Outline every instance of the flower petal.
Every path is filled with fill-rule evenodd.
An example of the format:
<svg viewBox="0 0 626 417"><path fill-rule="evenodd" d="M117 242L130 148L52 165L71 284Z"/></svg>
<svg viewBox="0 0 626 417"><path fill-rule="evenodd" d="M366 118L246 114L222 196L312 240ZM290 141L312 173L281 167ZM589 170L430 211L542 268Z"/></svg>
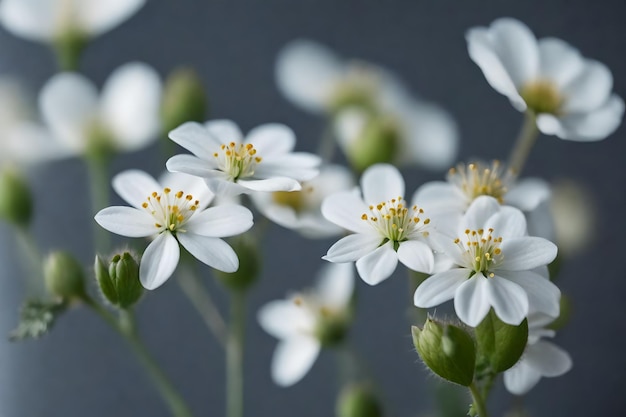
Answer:
<svg viewBox="0 0 626 417"><path fill-rule="evenodd" d="M274 382L280 386L286 387L294 384L301 380L311 368L317 357L321 348L320 343L313 337L302 336L288 339L279 343L274 353L271 368L271 372Z"/></svg>
<svg viewBox="0 0 626 417"><path fill-rule="evenodd" d="M368 204L377 204L400 197L404 198L405 186L404 180L398 169L392 165L386 164L375 164L367 169L363 174L361 180L361 186L363 193L363 199Z"/></svg>
<svg viewBox="0 0 626 417"><path fill-rule="evenodd" d="M299 306L292 300L276 300L268 303L261 307L258 313L257 318L262 328L268 333L277 338L284 339L288 338L304 331L311 331L314 329L316 320L313 314L308 310Z"/></svg>
<svg viewBox="0 0 626 417"><path fill-rule="evenodd" d="M564 96L564 101L562 110L565 112L587 112L595 110L607 101L611 92L613 85L613 78L609 69L603 64L599 62L588 59L584 61L584 68L573 80L563 87L561 92Z"/></svg>
<svg viewBox="0 0 626 417"><path fill-rule="evenodd" d="M329 263L324 265L317 275L316 292L325 305L332 308L341 309L345 308L351 300L353 295L355 282L354 275L354 267L352 263Z"/></svg>
<svg viewBox="0 0 626 417"><path fill-rule="evenodd" d="M555 84L559 89L570 82L581 73L584 67L584 62L582 57L578 51L567 43L559 39L553 38L543 38L538 41L540 61L539 77L550 81Z"/></svg>
<svg viewBox="0 0 626 417"><path fill-rule="evenodd" d="M289 192L302 190L299 182L293 178L283 177L271 177L273 178L246 180L238 180L236 183L252 191L269 192L284 191Z"/></svg>
<svg viewBox="0 0 626 417"><path fill-rule="evenodd" d="M145 4L146 0L109 0L105 1L97 0L82 0L70 3L76 6L76 10L80 28L90 35L95 36L110 30L122 23L135 13Z"/></svg>
<svg viewBox="0 0 626 417"><path fill-rule="evenodd" d="M505 203L515 207L523 211L530 211L535 209L541 203L549 199L551 193L549 184L546 181L539 178L525 178L525 179L517 181L505 195Z"/></svg>
<svg viewBox="0 0 626 417"><path fill-rule="evenodd" d="M243 142L243 134L235 122L226 119L210 120L204 124L205 127L212 137L216 139L219 144L229 144L230 142L241 143Z"/></svg>
<svg viewBox="0 0 626 417"><path fill-rule="evenodd" d="M331 262L340 263L349 262L353 262L369 254L378 248L382 240L380 236L373 234L352 234L341 239L331 246L326 255L321 258Z"/></svg>
<svg viewBox="0 0 626 417"><path fill-rule="evenodd" d="M183 247L198 260L211 267L218 270L229 273L235 272L239 267L239 260L235 252L230 245L218 238L202 236L197 234L189 233L177 233L178 240Z"/></svg>
<svg viewBox="0 0 626 417"><path fill-rule="evenodd" d="M529 308L529 313L534 313L541 312L553 318L558 317L560 310L560 302L561 293L558 287L549 280L531 271L517 271L513 272L507 271L498 271L497 275L518 285L527 293Z"/></svg>
<svg viewBox="0 0 626 417"><path fill-rule="evenodd" d="M185 194L191 194L194 200L199 200L197 207L198 212L205 209L213 200L215 196L208 188L205 181L201 178L184 173L164 171L158 178L158 182L164 187L168 187L175 191L183 190Z"/></svg>
<svg viewBox="0 0 626 417"><path fill-rule="evenodd" d="M158 235L155 240L150 243L144 252L141 260L140 269L140 280L143 286L147 289L152 290L157 288L167 281L173 273L177 266L180 256L180 249L177 241L170 232L165 232Z"/></svg>
<svg viewBox="0 0 626 417"><path fill-rule="evenodd" d="M133 151L146 146L157 138L160 128L160 106L162 90L161 81L157 72L148 65L136 62L123 65L115 70L108 79L102 90L101 107L103 122L111 130L118 148L124 151ZM109 1L98 3L110 4ZM119 3L119 0L111 3Z"/></svg>
<svg viewBox="0 0 626 417"><path fill-rule="evenodd" d="M307 181L312 179L318 175L319 171L318 167L321 163L321 159L315 155L307 153L292 153L264 160L256 167L255 177L262 178L269 178L277 176L287 177L295 179L299 181Z"/></svg>
<svg viewBox="0 0 626 417"><path fill-rule="evenodd" d="M145 172L140 170L127 170L113 176L112 185L117 194L128 203L139 210L143 210L142 205L150 194L155 191L160 193L162 189L161 185L151 176Z"/></svg>
<svg viewBox="0 0 626 417"><path fill-rule="evenodd" d="M426 243L416 240L409 240L400 243L397 253L400 262L412 270L424 273L432 273L434 268L434 259L433 250Z"/></svg>
<svg viewBox="0 0 626 417"><path fill-rule="evenodd" d="M96 222L105 229L111 232L122 236L133 237L146 237L158 233L160 229L155 226L155 220L151 215L144 211L129 207L121 206L113 206L101 210L94 217Z"/></svg>
<svg viewBox="0 0 626 417"><path fill-rule="evenodd" d="M186 122L175 129L169 132L168 137L176 143L189 151L199 158L208 161L214 161L214 152L220 147L221 143L218 139L211 134L205 126L196 122Z"/></svg>
<svg viewBox="0 0 626 417"><path fill-rule="evenodd" d="M370 224L362 219L362 215L369 213L369 209L358 194L354 191L345 191L333 194L324 199L321 208L322 214L326 219L335 224L346 229L354 232L371 233L373 229Z"/></svg>
<svg viewBox="0 0 626 417"><path fill-rule="evenodd" d="M225 204L209 208L192 216L190 220L185 224L185 228L190 232L196 234L209 237L227 237L237 235L245 232L251 228L253 224L253 219L252 214L249 209L239 205L229 204Z"/></svg>
<svg viewBox="0 0 626 417"><path fill-rule="evenodd" d="M0 4L0 21L5 28L14 35L31 40L38 41L51 42L55 36L56 30L56 17L59 5L58 2L47 0L3 0Z"/></svg>
<svg viewBox="0 0 626 417"><path fill-rule="evenodd" d="M463 268L457 268L436 274L428 278L418 286L414 294L414 305L421 308L428 308L433 307L452 299L455 295L457 288L469 278L470 274L470 270Z"/></svg>
<svg viewBox="0 0 626 417"><path fill-rule="evenodd" d="M506 389L511 393L517 395L524 395L528 392L538 383L541 378L541 374L533 368L522 358L515 366L509 369L504 372L504 381Z"/></svg>
<svg viewBox="0 0 626 417"><path fill-rule="evenodd" d="M462 283L457 288L454 297L454 304L457 315L462 321L472 327L478 326L490 310L491 306L489 301L490 299L488 278L484 277L480 272L471 278Z"/></svg>
<svg viewBox="0 0 626 417"><path fill-rule="evenodd" d="M477 230L484 227L488 219L500 211L501 206L495 198L483 195L475 198L468 208L459 225L458 232L461 237L464 233L464 230L468 228L472 230Z"/></svg>
<svg viewBox="0 0 626 417"><path fill-rule="evenodd" d="M527 223L524 215L518 208L507 206L502 206L499 211L488 219L484 224L484 229L487 230L493 229L493 237L501 237L505 240L522 237L527 235Z"/></svg>
<svg viewBox="0 0 626 417"><path fill-rule="evenodd" d="M568 353L554 344L544 340L540 340L536 344L528 346L524 354L524 359L531 367L540 372L542 376L549 377L555 377L560 376L569 371L572 366L572 361Z"/></svg>
<svg viewBox="0 0 626 417"><path fill-rule="evenodd" d="M516 326L520 324L528 314L529 304L527 295L523 288L515 283L496 275L488 279L488 289L489 303L494 309L497 316L505 323Z"/></svg>
<svg viewBox="0 0 626 417"><path fill-rule="evenodd" d="M257 151L259 156L265 159L272 156L289 153L294 149L296 140L295 135L292 129L285 125L275 123L261 125L251 130L246 137L245 143L251 143Z"/></svg>
<svg viewBox="0 0 626 417"><path fill-rule="evenodd" d="M551 242L545 239L536 237L522 237L514 239L504 240L501 245L501 249L504 256L502 263L497 268L507 271L518 271L529 270L543 265L547 265L555 259L557 254L557 247Z"/></svg>
<svg viewBox="0 0 626 417"><path fill-rule="evenodd" d="M376 285L390 277L395 270L398 262L398 255L394 250L391 242L388 242L372 252L361 258L356 261L357 270L363 281L370 285Z"/></svg>
<svg viewBox="0 0 626 417"><path fill-rule="evenodd" d="M184 154L176 155L172 157L167 161L166 166L169 171L176 172L180 172L195 176L206 178L211 178L219 174L221 172L216 170L215 166L211 165L208 161L192 155Z"/></svg>

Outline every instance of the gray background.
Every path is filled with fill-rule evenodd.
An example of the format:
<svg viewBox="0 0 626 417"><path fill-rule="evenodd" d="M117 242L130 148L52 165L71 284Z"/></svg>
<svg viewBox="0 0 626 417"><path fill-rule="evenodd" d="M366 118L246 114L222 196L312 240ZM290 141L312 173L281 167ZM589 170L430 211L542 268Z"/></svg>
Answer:
<svg viewBox="0 0 626 417"><path fill-rule="evenodd" d="M460 159L478 155L484 158L506 158L522 116L486 83L479 69L469 60L463 33L471 26L486 25L500 16L513 16L527 23L537 36L560 36L587 55L607 64L615 76L615 92L626 98L626 37L623 29L626 6L623 1L387 1L231 1L153 0L128 22L92 42L80 68L100 86L113 69L130 60L142 60L156 67L163 76L181 64L193 65L200 72L213 105L213 117L235 119L245 131L267 121L285 122L297 131L299 149L313 151L323 126L322 121L295 108L278 94L272 74L276 52L293 37L307 37L328 44L344 55L377 62L395 71L421 96L446 106L458 122L462 137ZM624 126L606 141L584 145L542 136L532 154L525 173L550 179L571 178L590 186L598 208L597 238L587 252L564 264L559 285L575 302L572 323L558 335L557 342L571 353L576 366L564 378L544 379L525 401L535 416L614 416L624 414L626 371L624 249L624 134ZM89 416L169 416L167 410L120 338L89 312L77 307L64 316L52 333L40 341L18 344L0 342L0 417ZM246 398L247 416L332 416L336 384L335 357L326 351L303 381L291 388L279 389L269 379L269 361L276 341L259 329L253 315L261 304L309 284L331 240L310 242L276 226L269 232L264 273L252 294L248 322ZM388 405L388 416L418 416L431 406L433 377L428 377L412 348L406 313L409 303L405 271L399 269L391 280L371 289L359 281L360 301L352 342L369 364ZM173 280L140 303L138 314L144 339L199 416L223 416L223 355ZM91 249L80 243L91 231L84 166L74 159L40 169L33 177L40 209L33 229L45 250L60 248L71 250L88 264L93 256ZM13 37L0 28L0 72L25 77L35 92L55 72L55 61L46 47ZM0 334L6 334L16 322L21 270L11 229L0 224L0 303ZM137 166L156 174L161 170L155 147L139 154L122 156L116 161L115 171ZM406 169L407 191L426 181L441 178L440 174ZM499 385L490 404L498 417L513 400ZM225 308L225 294L206 273L210 288Z"/></svg>

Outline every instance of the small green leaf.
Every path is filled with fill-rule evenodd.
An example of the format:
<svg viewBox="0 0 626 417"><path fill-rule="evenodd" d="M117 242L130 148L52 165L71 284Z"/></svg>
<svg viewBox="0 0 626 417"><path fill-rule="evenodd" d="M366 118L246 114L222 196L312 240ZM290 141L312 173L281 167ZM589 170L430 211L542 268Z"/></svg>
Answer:
<svg viewBox="0 0 626 417"><path fill-rule="evenodd" d="M493 371L501 373L515 365L523 353L527 343L528 333L528 324L526 318L520 325L516 326L510 325L503 322L497 317L492 309L482 322L475 329L477 345L478 345L479 358L485 358L489 363Z"/></svg>
<svg viewBox="0 0 626 417"><path fill-rule="evenodd" d="M16 329L10 333L9 340L14 341L19 341L27 339L36 339L42 336L50 330L54 324L56 319L66 310L67 304L63 302L35 300L28 300L23 305L20 312L20 321Z"/></svg>

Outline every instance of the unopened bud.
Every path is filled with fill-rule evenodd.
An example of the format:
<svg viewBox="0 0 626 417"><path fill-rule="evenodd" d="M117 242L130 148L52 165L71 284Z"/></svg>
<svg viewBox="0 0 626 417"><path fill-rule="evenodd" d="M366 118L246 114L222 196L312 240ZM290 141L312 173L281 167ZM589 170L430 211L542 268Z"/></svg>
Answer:
<svg viewBox="0 0 626 417"><path fill-rule="evenodd" d="M32 217L33 207L32 196L28 185L23 177L16 171L12 169L4 169L0 175L0 217L13 224L24 227L30 223Z"/></svg>
<svg viewBox="0 0 626 417"><path fill-rule="evenodd" d="M337 417L383 417L383 411L379 401L372 391L372 389L366 385L361 384L359 385L352 385L343 389L337 403Z"/></svg>
<svg viewBox="0 0 626 417"><path fill-rule="evenodd" d="M96 277L103 295L111 304L126 309L134 305L140 298L143 293L143 288L139 279L139 265L130 253L125 252L121 255L115 255L111 261L107 270L99 257L96 257L95 264Z"/></svg>
<svg viewBox="0 0 626 417"><path fill-rule="evenodd" d="M256 281L260 268L260 259L255 241L248 236L243 235L232 239L229 242L232 247L235 251L239 260L239 266L238 270L232 273L228 273L217 270L214 271L217 278L221 282L230 290L235 291L245 291Z"/></svg>
<svg viewBox="0 0 626 417"><path fill-rule="evenodd" d="M57 251L50 254L46 259L44 263L44 277L47 288L50 293L64 300L82 299L85 295L85 277L83 268L73 256L66 252Z"/></svg>
<svg viewBox="0 0 626 417"><path fill-rule="evenodd" d="M353 169L357 172L364 172L368 167L378 163L393 163L398 150L399 140L399 132L394 122L388 118L384 117L377 117L373 116L367 122L356 138L350 144L347 150L347 157Z"/></svg>
<svg viewBox="0 0 626 417"><path fill-rule="evenodd" d="M526 348L528 336L528 321L525 319L520 325L516 326L507 324L501 321L492 309L483 320L475 329L478 352L481 361L486 361L490 366L492 370L498 373L503 372L510 368L516 364Z"/></svg>
<svg viewBox="0 0 626 417"><path fill-rule="evenodd" d="M163 97L161 105L161 115L164 131L167 132L188 121L192 121L201 122L207 119L208 100L204 92L204 88L199 77L193 69L189 68L179 68L170 74L165 83Z"/></svg>
<svg viewBox="0 0 626 417"><path fill-rule="evenodd" d="M413 325L412 330L413 342L422 360L434 373L448 381L469 387L473 380L475 365L475 348L473 339L466 331L457 326L437 322L430 318L425 323L423 331Z"/></svg>
<svg viewBox="0 0 626 417"><path fill-rule="evenodd" d="M315 333L322 346L327 347L331 347L336 346L342 343L349 329L350 319L348 311L344 312L328 312L322 311L318 320Z"/></svg>

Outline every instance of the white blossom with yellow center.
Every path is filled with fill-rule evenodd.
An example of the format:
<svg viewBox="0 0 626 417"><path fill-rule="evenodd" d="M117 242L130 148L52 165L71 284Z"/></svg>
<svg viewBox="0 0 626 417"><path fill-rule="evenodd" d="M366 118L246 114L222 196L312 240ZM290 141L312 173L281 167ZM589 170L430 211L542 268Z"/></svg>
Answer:
<svg viewBox="0 0 626 417"><path fill-rule="evenodd" d="M435 256L430 245L430 233L433 229L429 218L417 205L407 206L403 197L405 190L404 180L398 170L391 165L377 164L367 169L361 179L362 197L357 191L337 193L328 197L322 205L322 213L328 220L354 233L343 238L334 244L323 258L331 262L356 262L357 269L362 279L370 285L375 285L389 277L394 271L399 261L409 268L420 272L431 273L435 267Z"/></svg>
<svg viewBox="0 0 626 417"><path fill-rule="evenodd" d="M210 190L219 196L230 196L258 191L268 192L285 191L299 191L301 187L300 182L312 179L319 173L320 158L312 154L291 152L295 145L295 135L291 129L282 124L266 124L251 130L245 139L237 126L230 120L214 120L203 125L195 122L187 122L170 132L169 136L173 141L192 152L194 155L176 155L167 161L167 169L174 172L182 172L204 178Z"/></svg>
<svg viewBox="0 0 626 417"><path fill-rule="evenodd" d="M523 213L514 207L501 206L494 197L482 196L475 199L459 223L456 236L438 235L439 243L447 255L453 259L456 266L449 270L437 273L426 279L417 289L414 296L415 305L422 308L430 308L454 298L455 311L463 322L474 327L478 325L492 308L503 322L514 325L520 324L529 313L540 312L556 318L559 313L560 290L547 279L547 265L555 259L557 252L556 246L546 239L527 236L526 223Z"/></svg>
<svg viewBox="0 0 626 417"><path fill-rule="evenodd" d="M239 261L233 249L220 238L241 234L252 227L252 214L247 208L237 205L223 205L207 208L212 199L213 195L202 181L192 176L170 173L159 183L143 171L132 170L121 173L114 177L113 186L117 193L133 207L116 206L105 208L96 214L95 219L98 224L107 230L123 236L134 237L154 237L143 254L139 272L142 285L148 289L155 289L164 283L173 273L178 263L180 255L179 244L200 261L216 269L226 272L233 272L238 269Z"/></svg>
<svg viewBox="0 0 626 417"><path fill-rule="evenodd" d="M613 80L610 70L600 62L582 57L579 51L560 39L552 38L537 39L525 24L515 19L503 18L495 20L489 27L471 28L466 35L470 57L481 69L486 79L494 89L508 98L514 107L521 111L529 111L537 116L537 126L541 132L565 139L580 141L593 141L603 139L615 131L621 122L624 111L624 101L612 92Z"/></svg>

